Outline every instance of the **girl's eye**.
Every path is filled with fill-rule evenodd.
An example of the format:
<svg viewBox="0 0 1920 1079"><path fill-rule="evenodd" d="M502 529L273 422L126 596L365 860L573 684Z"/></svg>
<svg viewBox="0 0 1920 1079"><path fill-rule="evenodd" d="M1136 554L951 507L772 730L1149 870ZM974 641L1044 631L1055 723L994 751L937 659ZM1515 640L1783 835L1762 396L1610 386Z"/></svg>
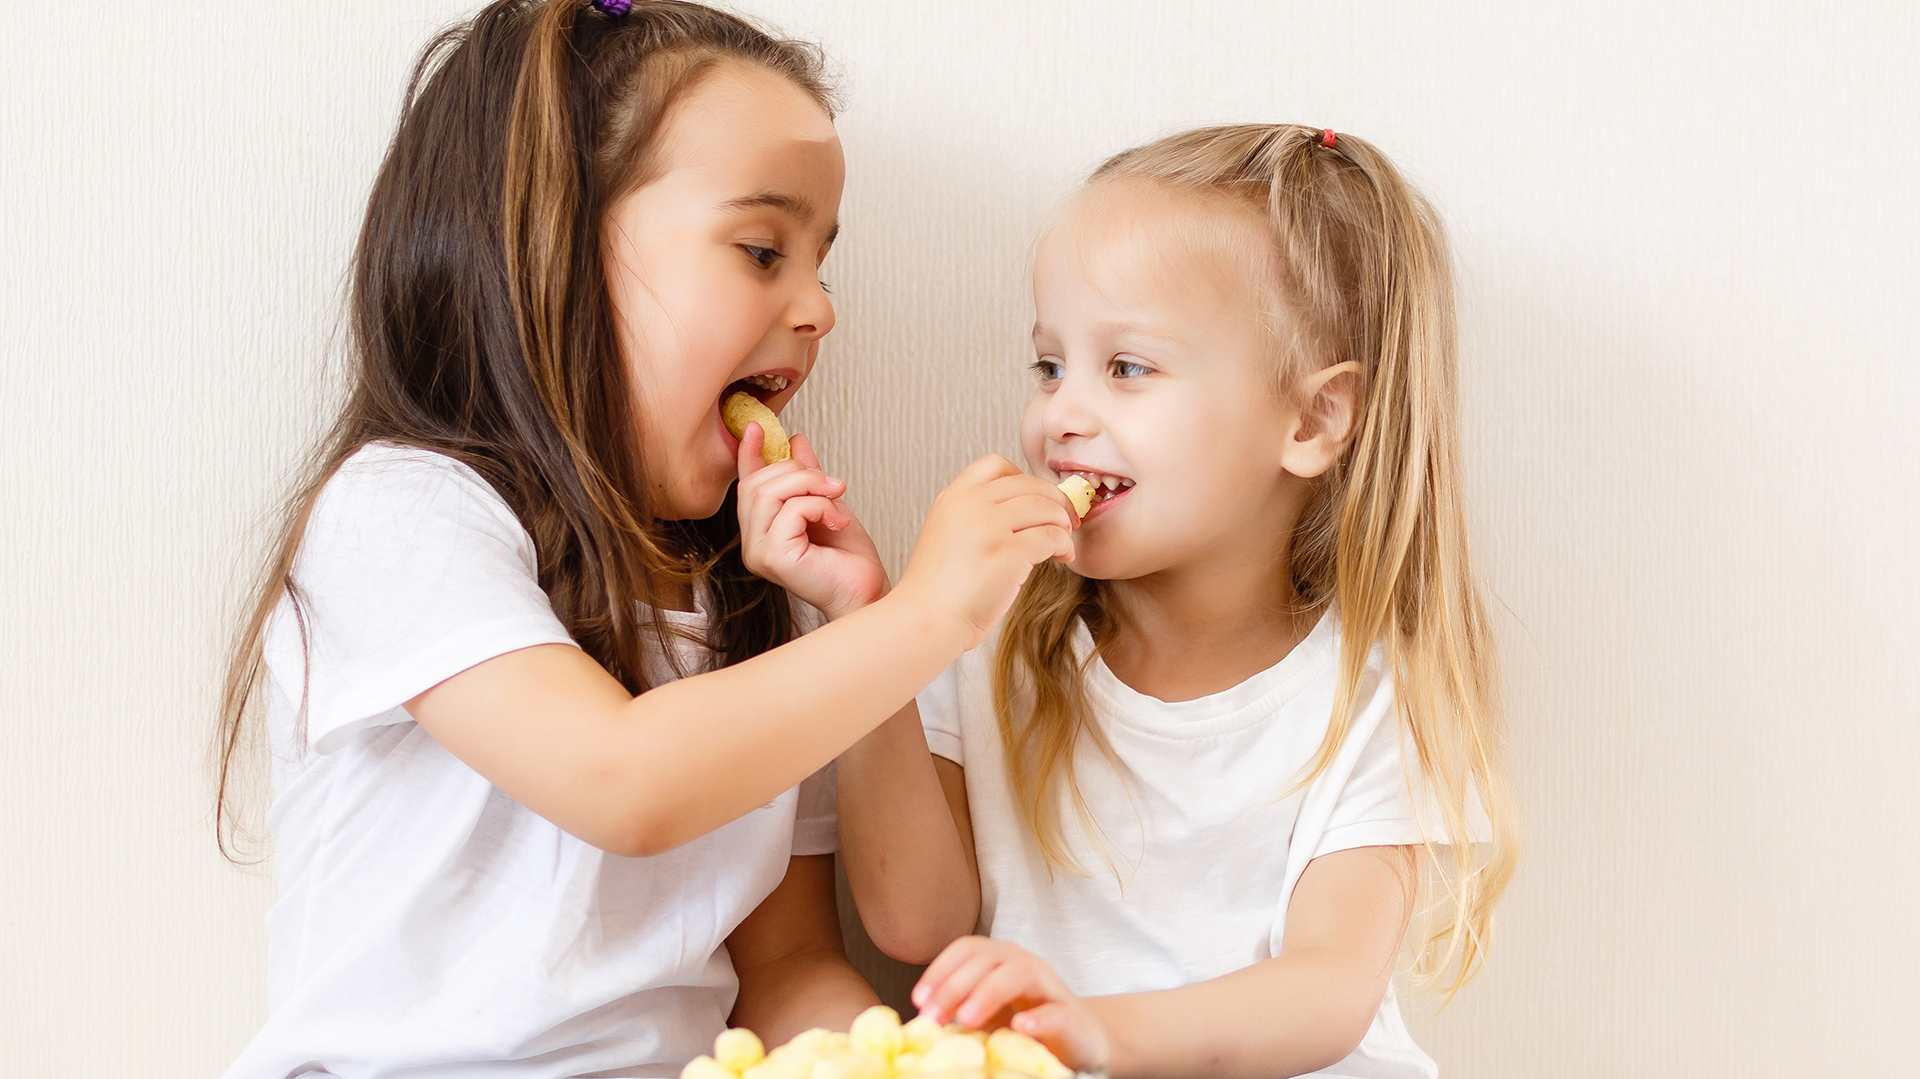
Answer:
<svg viewBox="0 0 1920 1079"><path fill-rule="evenodd" d="M742 244L741 249L763 269L770 268L775 262L784 257L782 253L773 248Z"/></svg>
<svg viewBox="0 0 1920 1079"><path fill-rule="evenodd" d="M1151 368L1138 362L1121 357L1116 357L1109 364L1114 377L1124 379L1142 376L1151 372Z"/></svg>
<svg viewBox="0 0 1920 1079"><path fill-rule="evenodd" d="M829 284L825 280L820 280L819 283L821 290L825 293L831 295L833 291Z"/></svg>
<svg viewBox="0 0 1920 1079"><path fill-rule="evenodd" d="M1042 357L1030 365L1030 369L1035 372L1042 381L1054 381L1064 376L1063 366L1056 360L1049 357Z"/></svg>

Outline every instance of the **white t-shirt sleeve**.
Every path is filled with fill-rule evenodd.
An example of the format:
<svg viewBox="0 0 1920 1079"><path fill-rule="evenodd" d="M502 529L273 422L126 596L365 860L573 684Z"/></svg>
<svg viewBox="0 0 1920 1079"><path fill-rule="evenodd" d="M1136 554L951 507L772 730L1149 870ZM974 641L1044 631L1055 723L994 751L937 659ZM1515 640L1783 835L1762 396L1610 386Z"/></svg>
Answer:
<svg viewBox="0 0 1920 1079"><path fill-rule="evenodd" d="M796 856L830 854L838 852L837 803L837 764L830 763L799 784L792 853Z"/></svg>
<svg viewBox="0 0 1920 1079"><path fill-rule="evenodd" d="M334 752L371 727L411 721L402 704L449 677L496 656L539 644L573 644L539 585L533 541L497 493L471 469L447 457L419 449L375 444L351 456L325 485L312 511L291 575L301 601L283 599L268 628L265 659L272 676L295 703L305 694L307 746L322 754Z"/></svg>
<svg viewBox="0 0 1920 1079"><path fill-rule="evenodd" d="M1419 768L1416 752L1397 715L1389 708L1369 733L1312 857L1364 846L1414 845L1429 841L1442 846L1449 842L1445 820ZM1488 839L1484 814L1477 799L1471 799L1467 808L1469 834L1476 843ZM1413 792L1419 792L1418 806Z"/></svg>
<svg viewBox="0 0 1920 1079"><path fill-rule="evenodd" d="M935 755L964 766L960 718L959 664L965 660L964 656L939 675L916 696L916 704L930 751Z"/></svg>

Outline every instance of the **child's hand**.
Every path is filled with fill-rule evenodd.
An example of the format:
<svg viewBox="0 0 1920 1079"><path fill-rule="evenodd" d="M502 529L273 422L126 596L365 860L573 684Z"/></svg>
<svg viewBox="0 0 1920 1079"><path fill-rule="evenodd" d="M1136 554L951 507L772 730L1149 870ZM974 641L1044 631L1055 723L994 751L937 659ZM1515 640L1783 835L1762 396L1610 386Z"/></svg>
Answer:
<svg viewBox="0 0 1920 1079"><path fill-rule="evenodd" d="M1034 565L1049 558L1070 559L1073 551L1070 533L1078 521L1067 496L1051 482L1023 473L1005 458L994 454L972 463L939 495L922 528L899 587L935 609L959 617L971 631L969 647L976 646L1010 606Z"/></svg>
<svg viewBox="0 0 1920 1079"><path fill-rule="evenodd" d="M872 539L838 499L847 489L844 481L824 474L804 435L791 437L791 460L766 465L761 454L765 434L757 423L749 423L740 441L737 461L740 475L738 499L743 561L748 570L783 587L833 619L869 604L887 591L886 575Z"/></svg>
<svg viewBox="0 0 1920 1079"><path fill-rule="evenodd" d="M1074 996L1047 962L1009 942L971 936L953 941L926 970L914 988L911 998L922 1015L940 1023L952 1022L984 1030L1005 1025L1042 1043L1064 1063L1082 1072L1106 1066L1109 1056L1109 1038L1103 1026L1086 1003Z"/></svg>

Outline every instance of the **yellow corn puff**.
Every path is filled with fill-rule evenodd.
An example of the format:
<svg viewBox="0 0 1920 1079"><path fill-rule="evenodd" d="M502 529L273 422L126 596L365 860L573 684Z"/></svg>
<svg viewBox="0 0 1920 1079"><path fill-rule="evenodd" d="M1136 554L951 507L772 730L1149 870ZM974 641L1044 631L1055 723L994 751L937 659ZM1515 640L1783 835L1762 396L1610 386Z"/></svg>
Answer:
<svg viewBox="0 0 1920 1079"><path fill-rule="evenodd" d="M811 1070L818 1059L814 1054L784 1052L777 1050L759 1063L746 1070L741 1079L809 1079Z"/></svg>
<svg viewBox="0 0 1920 1079"><path fill-rule="evenodd" d="M986 1047L991 1067L997 1070L1004 1069L1040 1079L1065 1079L1072 1074L1046 1047L1033 1038L1010 1029L999 1029L988 1035Z"/></svg>
<svg viewBox="0 0 1920 1079"><path fill-rule="evenodd" d="M920 1069L924 1072L958 1072L977 1073L985 1069L988 1061L984 1037L976 1034L943 1033L922 1056Z"/></svg>
<svg viewBox="0 0 1920 1079"><path fill-rule="evenodd" d="M749 1030L742 1028L724 1030L715 1040L713 1055L720 1064L736 1073L743 1072L761 1062L765 1057L764 1047L759 1037Z"/></svg>
<svg viewBox="0 0 1920 1079"><path fill-rule="evenodd" d="M815 1064L810 1072L809 1079L890 1079L892 1069L887 1059L870 1053L849 1052L829 1059L824 1059Z"/></svg>
<svg viewBox="0 0 1920 1079"><path fill-rule="evenodd" d="M1094 485L1083 476L1074 475L1061 482L1058 486L1070 499L1078 517L1084 518L1090 509L1096 492Z"/></svg>
<svg viewBox="0 0 1920 1079"><path fill-rule="evenodd" d="M941 1025L926 1016L919 1016L909 1021L902 1028L903 1042L903 1051L919 1054L923 1054L932 1047L944 1031Z"/></svg>
<svg viewBox="0 0 1920 1079"><path fill-rule="evenodd" d="M852 1048L858 1052L874 1054L889 1060L900 1052L903 1046L902 1028L897 1011L883 1005L877 1005L867 1009L854 1019L849 1030L849 1037Z"/></svg>
<svg viewBox="0 0 1920 1079"><path fill-rule="evenodd" d="M703 1055L694 1058L685 1066L680 1074L680 1079L738 1079L737 1073L725 1067L712 1057Z"/></svg>
<svg viewBox="0 0 1920 1079"><path fill-rule="evenodd" d="M762 453L763 459L770 464L790 459L791 453L789 439L777 416L758 399L744 392L736 392L728 397L722 407L722 419L729 432L737 439L743 437L747 423L758 423L764 432L765 440Z"/></svg>
<svg viewBox="0 0 1920 1079"><path fill-rule="evenodd" d="M893 1059L894 1076L899 1077L914 1076L920 1072L921 1066L921 1054L910 1052L903 1052Z"/></svg>

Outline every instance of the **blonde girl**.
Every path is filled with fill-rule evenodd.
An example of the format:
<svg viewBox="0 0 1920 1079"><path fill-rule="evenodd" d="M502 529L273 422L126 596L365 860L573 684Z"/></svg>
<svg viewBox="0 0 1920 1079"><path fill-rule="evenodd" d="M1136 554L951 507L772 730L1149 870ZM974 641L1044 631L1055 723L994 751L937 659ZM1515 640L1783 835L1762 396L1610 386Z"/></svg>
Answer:
<svg viewBox="0 0 1920 1079"><path fill-rule="evenodd" d="M1065 565L1043 564L1028 579L1002 629L918 696L918 716L891 720L840 759L842 851L859 908L877 943L901 959L932 963L912 994L923 1014L975 1026L1007 1024L1042 1039L1071 1063L1130 1076L1432 1076L1437 1069L1407 1036L1389 983L1418 909L1414 971L1448 995L1481 966L1492 912L1515 862L1514 824L1500 762L1494 652L1468 558L1455 420L1456 352L1448 255L1434 213L1377 149L1352 135L1285 125L1245 125L1189 131L1116 156L1069 202L1039 247L1034 271L1036 388L1020 432L1031 469L1048 479L1081 474L1101 487Z"/></svg>
<svg viewBox="0 0 1920 1079"><path fill-rule="evenodd" d="M1067 552L1071 510L1053 487L997 458L976 463L941 498L896 590L802 436L788 462L763 464L757 425L737 441L722 424L720 402L744 390L779 411L807 378L835 315L818 271L836 234L844 166L815 52L712 9L669 1L499 0L428 48L368 204L352 277L353 378L350 398L292 508L231 667L221 741L223 795L260 703L273 756L276 902L269 914L269 1016L228 1076L672 1076L731 1021L776 1041L812 1024L842 1025L874 997L842 958L833 897L834 801L828 764L978 640L1010 603L1033 562Z"/></svg>

